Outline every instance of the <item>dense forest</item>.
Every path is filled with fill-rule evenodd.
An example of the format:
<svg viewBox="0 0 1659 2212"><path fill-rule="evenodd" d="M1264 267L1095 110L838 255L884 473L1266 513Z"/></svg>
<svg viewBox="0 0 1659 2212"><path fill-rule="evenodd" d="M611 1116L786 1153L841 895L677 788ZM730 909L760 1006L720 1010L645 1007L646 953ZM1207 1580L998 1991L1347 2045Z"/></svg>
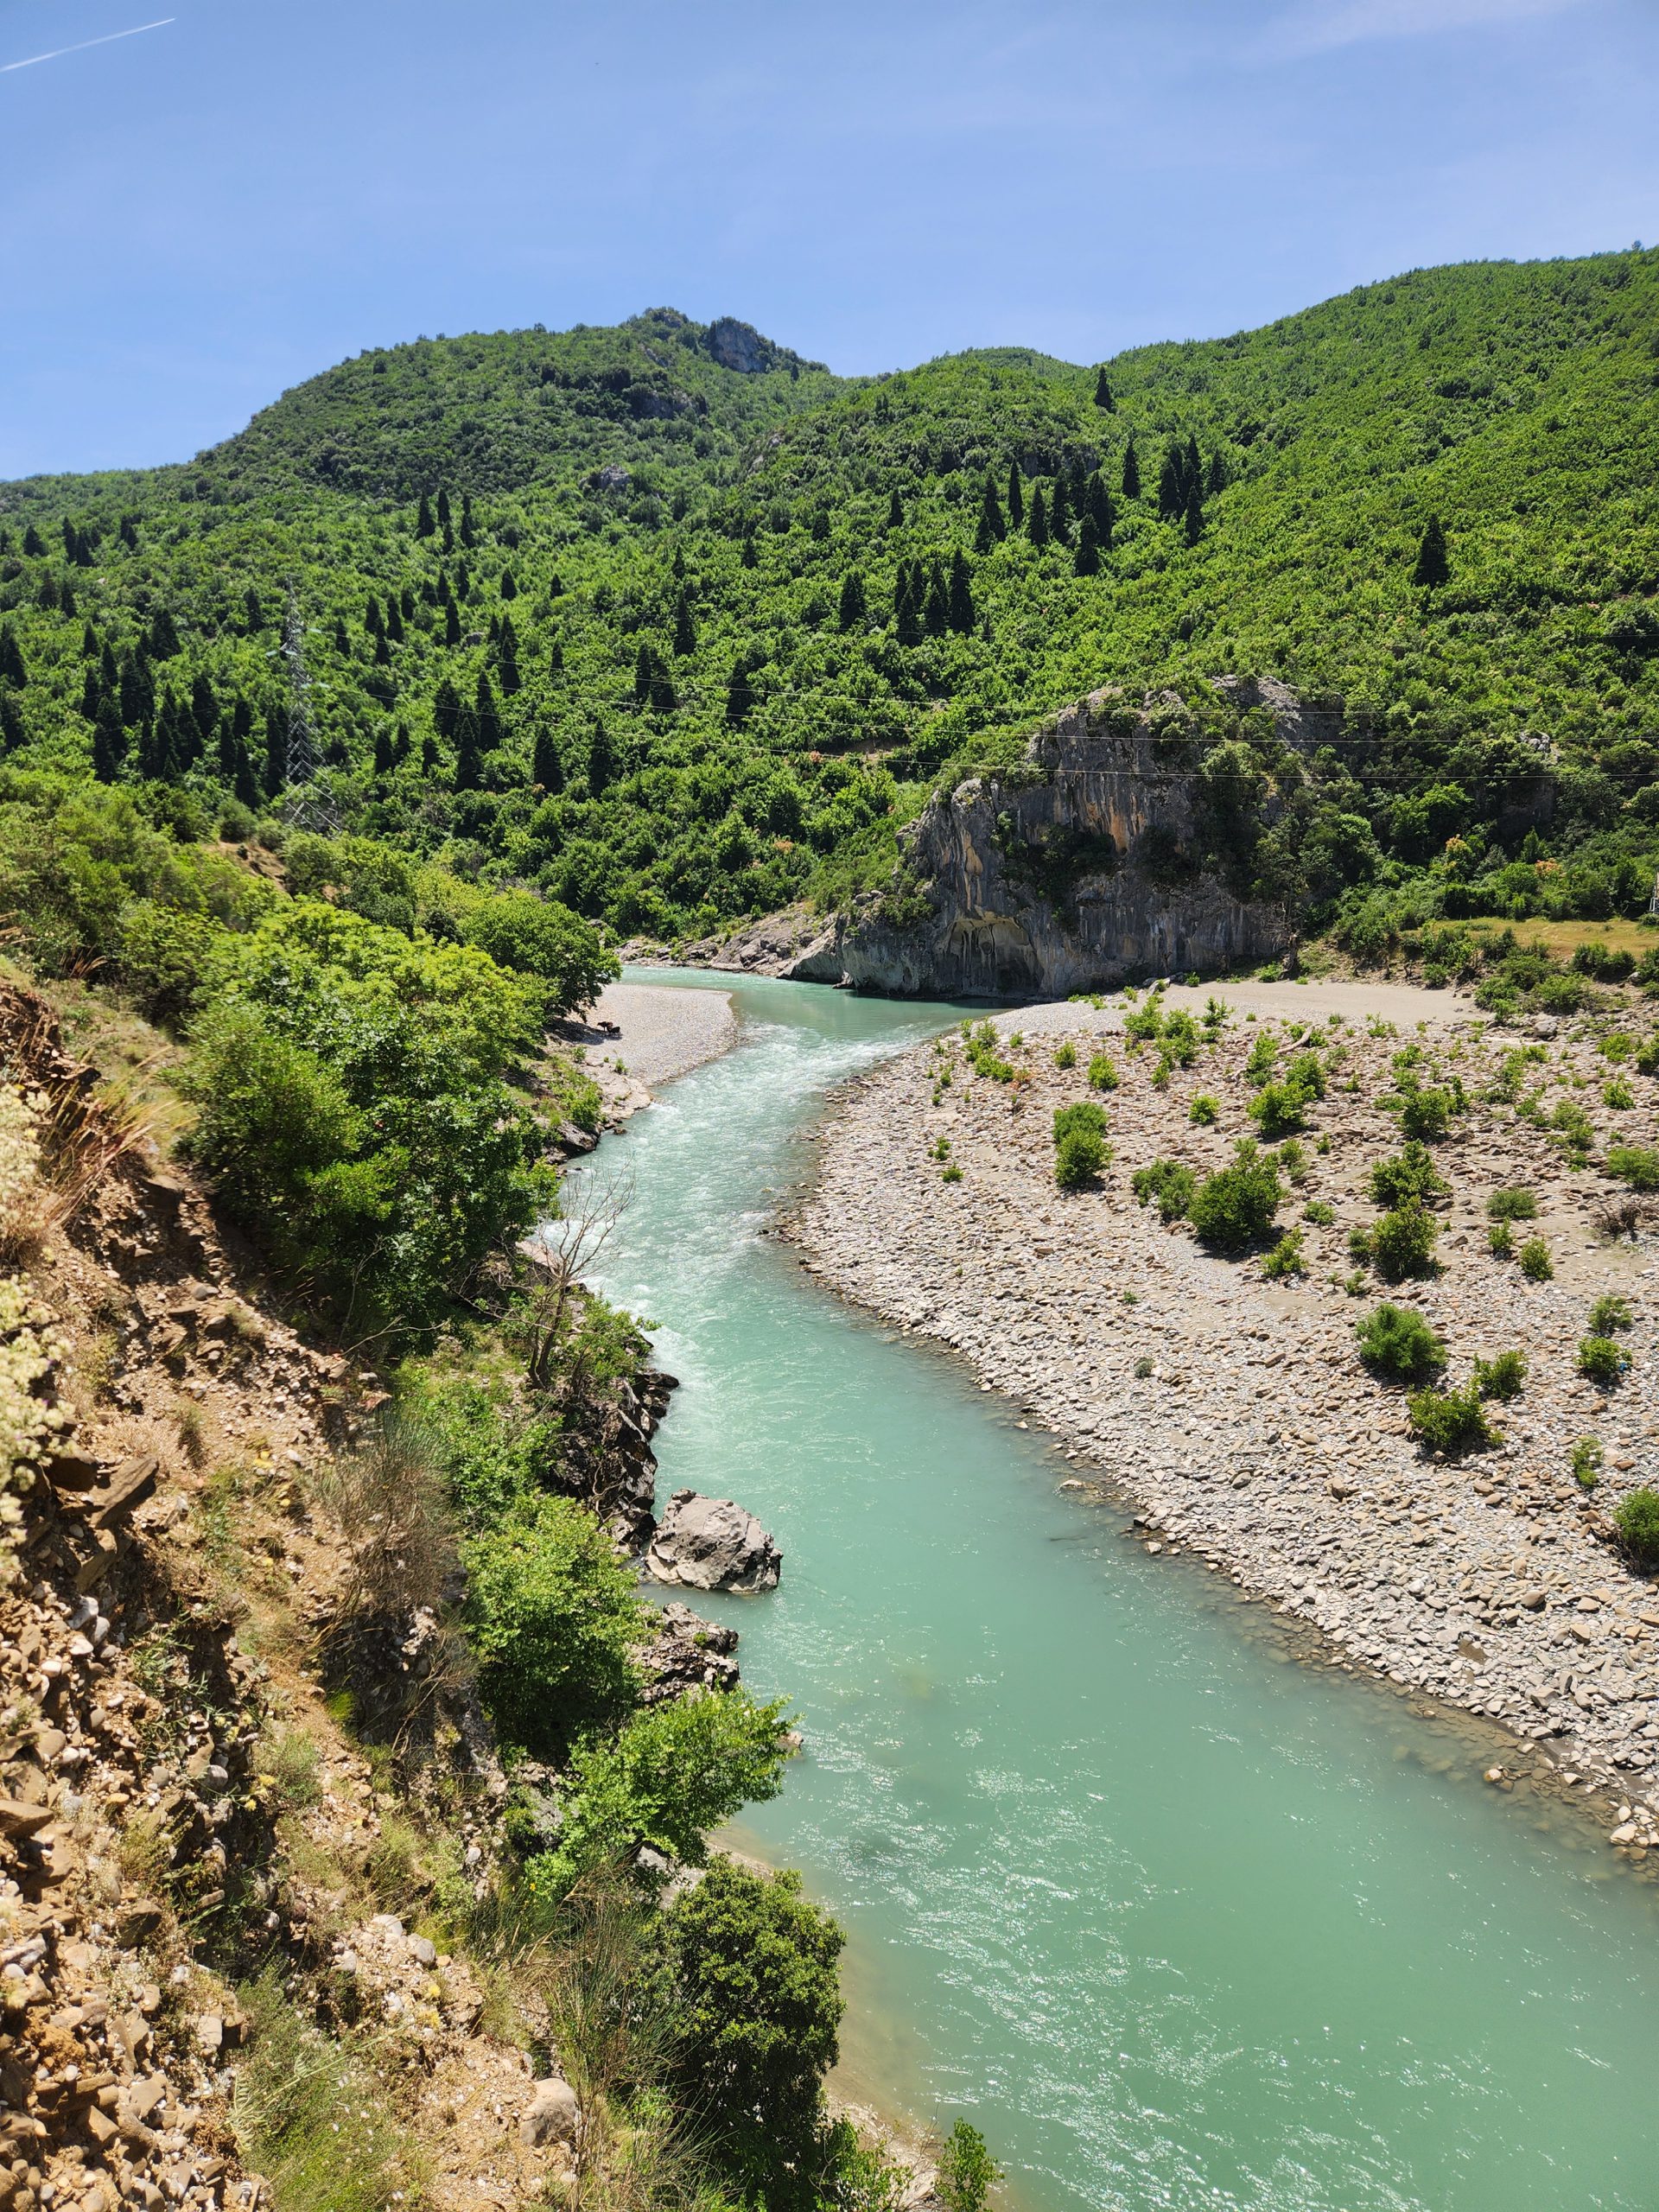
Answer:
<svg viewBox="0 0 1659 2212"><path fill-rule="evenodd" d="M1211 680L1226 672L1277 676L1344 707L1342 744L1294 768L1319 868L1275 888L1315 925L1392 914L1608 915L1646 909L1659 846L1659 257L1639 250L1573 262L1473 264L1412 273L1225 340L1156 345L1083 367L1013 348L967 353L878 378L841 379L729 320L703 327L662 308L613 328L437 338L362 355L289 392L238 435L182 467L0 486L0 789L38 814L86 777L130 787L146 818L178 837L249 833L283 808L296 682L315 728L316 821L409 852L474 883L533 887L622 935L696 935L805 895L829 905L890 875L899 830L942 781L1016 759L1040 717L1101 683L1179 693L1198 713L1213 779L1249 813L1260 734L1219 708ZM397 923L374 884L347 901ZM1223 824L1249 862L1251 824Z"/></svg>

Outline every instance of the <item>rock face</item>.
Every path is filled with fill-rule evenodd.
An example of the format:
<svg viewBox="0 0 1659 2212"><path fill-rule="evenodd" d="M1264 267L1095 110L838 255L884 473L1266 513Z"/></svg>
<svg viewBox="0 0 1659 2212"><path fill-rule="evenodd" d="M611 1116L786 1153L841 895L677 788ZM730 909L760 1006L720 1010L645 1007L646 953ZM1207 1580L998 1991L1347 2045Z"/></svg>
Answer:
<svg viewBox="0 0 1659 2212"><path fill-rule="evenodd" d="M779 1580L781 1556L776 1545L754 1516L732 1501L712 1499L686 1489L675 1492L646 1555L646 1569L658 1581L706 1590L725 1589L752 1592L775 1588Z"/></svg>
<svg viewBox="0 0 1659 2212"><path fill-rule="evenodd" d="M1292 931L1281 910L1242 899L1195 859L1202 843L1198 764L1204 748L1185 705L1173 693L1133 704L1120 691L1103 690L1067 709L1033 735L1026 766L967 782L927 806L903 837L900 888L830 921L796 913L769 917L721 947L697 949L710 964L909 995L943 996L1060 996L1157 976L1207 972L1270 957L1285 949ZM1308 706L1275 681L1224 679L1217 688L1230 706L1269 718L1280 743L1310 754L1339 734L1339 715Z"/></svg>

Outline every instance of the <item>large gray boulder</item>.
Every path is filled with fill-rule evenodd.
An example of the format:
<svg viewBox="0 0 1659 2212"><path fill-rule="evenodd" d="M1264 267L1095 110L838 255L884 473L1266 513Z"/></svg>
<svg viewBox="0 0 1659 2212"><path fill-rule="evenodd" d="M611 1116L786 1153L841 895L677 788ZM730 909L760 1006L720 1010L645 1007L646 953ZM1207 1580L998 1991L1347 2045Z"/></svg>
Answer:
<svg viewBox="0 0 1659 2212"><path fill-rule="evenodd" d="M732 1501L710 1498L690 1490L675 1491L646 1554L646 1570L659 1582L706 1590L721 1589L752 1592L775 1588L779 1580L781 1556L774 1541L754 1516Z"/></svg>

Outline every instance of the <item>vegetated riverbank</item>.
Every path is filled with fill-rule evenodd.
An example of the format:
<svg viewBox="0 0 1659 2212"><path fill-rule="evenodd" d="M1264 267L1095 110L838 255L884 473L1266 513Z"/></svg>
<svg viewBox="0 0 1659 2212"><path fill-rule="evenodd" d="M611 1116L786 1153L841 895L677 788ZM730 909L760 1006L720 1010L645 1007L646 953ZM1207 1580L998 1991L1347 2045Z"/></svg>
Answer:
<svg viewBox="0 0 1659 2212"><path fill-rule="evenodd" d="M817 1273L864 1305L954 1348L1063 1442L1077 1469L1141 1507L1145 1541L1192 1548L1245 1588L1322 1632L1350 1662L1497 1721L1580 1786L1611 1786L1613 1840L1639 1859L1657 1838L1659 1595L1618 1548L1607 1508L1659 1471L1659 1418L1649 1382L1659 1301L1656 1211L1605 1171L1611 1147L1652 1147L1659 1135L1659 1077L1637 1065L1652 1015L1626 1000L1574 1023L1494 1031L1443 994L1363 992L1254 985L1224 989L1225 1026L1204 1024L1204 992L1170 991L1146 1028L1180 1011L1173 1038L1135 1039L1122 1027L1147 1002L1051 1005L997 1018L971 1052L959 1037L905 1053L848 1087L823 1136L817 1182L785 1229ZM1276 1280L1253 1255L1220 1258L1134 1194L1134 1173L1165 1158L1212 1173L1262 1128L1268 1082L1294 1130L1274 1234L1300 1233ZM1430 1453L1414 1433L1407 1393L1361 1362L1355 1325L1385 1300L1420 1315L1444 1344L1442 1389L1473 1409L1474 1363L1518 1349L1528 1363L1520 1393L1481 1407L1497 1440L1455 1456ZM1449 1103L1445 1133L1415 1159L1448 1187L1428 1194L1429 1272L1391 1284L1350 1252L1382 1217L1370 1179L1440 1108L1404 1103L1433 1092ZM1112 1154L1097 1183L1068 1193L1056 1187L1052 1109L1090 1097L1104 1109ZM1595 1301L1624 1298L1630 1325L1606 1328L1627 1379L1604 1383L1579 1370ZM1526 1191L1537 1213L1513 1224L1510 1257L1491 1249L1492 1192ZM1518 1249L1535 1238L1548 1255L1548 1280L1523 1273ZM1313 1050L1319 1066L1295 1101L1295 1060Z"/></svg>

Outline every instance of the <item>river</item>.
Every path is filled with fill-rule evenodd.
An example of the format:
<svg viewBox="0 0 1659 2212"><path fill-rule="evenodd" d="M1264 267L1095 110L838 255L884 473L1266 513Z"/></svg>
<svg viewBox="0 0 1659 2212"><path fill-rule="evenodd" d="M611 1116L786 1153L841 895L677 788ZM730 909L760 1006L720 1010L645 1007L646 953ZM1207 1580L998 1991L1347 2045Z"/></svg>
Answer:
<svg viewBox="0 0 1659 2212"><path fill-rule="evenodd" d="M1650 2212L1658 2201L1659 1909L1597 1838L1530 1796L1503 1796L1479 1780L1494 1739L1412 1712L1387 1689L1298 1662L1274 1625L1217 1576L1125 1541L1122 1516L1060 1492L1065 1463L958 1363L845 1306L763 1232L775 1205L811 1172L810 1132L829 1085L946 1025L953 1009L857 998L812 987L638 970L629 979L730 989L745 1027L738 1049L675 1084L596 1155L596 1173L626 1166L634 1196L597 1274L606 1293L654 1321L658 1359L683 1382L658 1440L660 1497L682 1485L741 1500L776 1534L785 1556L782 1587L766 1598L698 1600L739 1627L747 1685L794 1699L806 1743L779 1799L747 1816L757 1849L794 1866L849 1930L848 2071L877 2101L943 2126L962 2113L987 2133L1022 2212L1236 2208L1264 2212Z"/></svg>

